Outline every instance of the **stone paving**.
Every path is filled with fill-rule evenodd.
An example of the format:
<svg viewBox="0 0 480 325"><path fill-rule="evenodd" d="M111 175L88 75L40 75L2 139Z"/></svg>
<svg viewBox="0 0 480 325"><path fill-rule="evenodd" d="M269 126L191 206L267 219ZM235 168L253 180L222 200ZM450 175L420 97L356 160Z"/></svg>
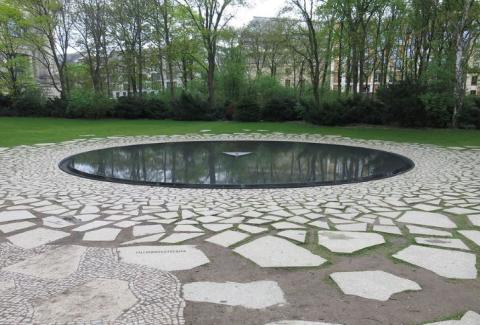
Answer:
<svg viewBox="0 0 480 325"><path fill-rule="evenodd" d="M253 133L228 135L212 135L204 131L202 135L92 138L0 150L0 324L294 324L377 324L366 320L350 321L339 314L316 311L315 318L306 319L301 309L289 314L285 309L296 304L289 288L282 286L276 275L297 272L305 275L305 281L311 281L309 271L324 270L327 275L311 283L326 282L338 295L360 306L365 301L400 302L405 309L416 296L433 297L429 281L436 281L472 291L467 305L443 314L427 312L427 316L419 315L412 324L434 323L445 324L480 324L480 287L478 276L480 246L480 148L447 148L425 145L356 140L330 136ZM136 186L88 180L69 175L59 170L58 162L75 153L115 146L181 140L287 140L352 145L385 150L405 155L415 162L415 168L407 173L391 178L363 183L323 187L260 190L182 189ZM195 279L195 271L207 274L212 263L221 263L220 257L206 254L210 246L240 257L249 263L247 274L231 274L228 281L220 281L213 276L207 281L180 282L179 277ZM244 319L226 317L221 321L209 322L183 311L190 303L206 309L213 305L247 311ZM356 266L355 261L376 253L386 257L390 264ZM264 311L268 321L254 320L248 317L248 310ZM409 324L400 313L384 323ZM257 270L269 270L270 277L248 277ZM345 258L353 264L352 269L336 269ZM465 314L462 319L443 321L450 317ZM317 291L317 296L306 297L313 302L324 293ZM407 269L414 272L404 276Z"/></svg>

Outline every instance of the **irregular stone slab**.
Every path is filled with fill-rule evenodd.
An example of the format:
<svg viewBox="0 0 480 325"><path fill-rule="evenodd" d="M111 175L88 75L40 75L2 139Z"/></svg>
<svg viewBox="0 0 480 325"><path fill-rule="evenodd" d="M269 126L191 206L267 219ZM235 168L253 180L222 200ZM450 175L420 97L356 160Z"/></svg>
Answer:
<svg viewBox="0 0 480 325"><path fill-rule="evenodd" d="M155 242L159 240L164 236L165 236L165 233L160 233L162 234L157 234L144 237L126 242L125 242L120 245L129 245L133 244L146 243Z"/></svg>
<svg viewBox="0 0 480 325"><path fill-rule="evenodd" d="M328 223L329 222L318 220L316 221L314 221L308 224L322 229L330 229L330 227Z"/></svg>
<svg viewBox="0 0 480 325"><path fill-rule="evenodd" d="M319 245L323 246L333 252L340 253L353 253L362 249L386 243L382 235L375 233L352 232L336 231L318 231L318 237Z"/></svg>
<svg viewBox="0 0 480 325"><path fill-rule="evenodd" d="M233 245L244 240L249 237L249 235L241 232L231 230L227 230L223 232L215 235L205 240L205 241L219 245L224 247L228 247Z"/></svg>
<svg viewBox="0 0 480 325"><path fill-rule="evenodd" d="M132 217L129 215L112 215L106 218L105 219L105 220L112 221L121 221Z"/></svg>
<svg viewBox="0 0 480 325"><path fill-rule="evenodd" d="M96 206L86 206L81 210L80 214L94 214L100 212L100 209Z"/></svg>
<svg viewBox="0 0 480 325"><path fill-rule="evenodd" d="M151 267L166 271L171 271L188 270L206 264L210 262L203 252L194 246L186 245L170 246L143 246L125 247L117 248L119 255L121 261L125 263L142 265Z"/></svg>
<svg viewBox="0 0 480 325"><path fill-rule="evenodd" d="M35 226L36 226L36 224L28 221L22 221L24 222L20 222L4 224L0 225L0 231L4 233L9 233L28 228Z"/></svg>
<svg viewBox="0 0 480 325"><path fill-rule="evenodd" d="M110 228L106 227L108 228L104 228L87 232L84 234L83 239L85 241L114 241L118 235L121 231L121 229L115 228Z"/></svg>
<svg viewBox="0 0 480 325"><path fill-rule="evenodd" d="M154 214L158 216L161 218L165 219L178 218L180 217L178 211L170 211L172 212L156 213Z"/></svg>
<svg viewBox="0 0 480 325"><path fill-rule="evenodd" d="M287 221L290 222L301 224L304 224L312 220L309 219L301 216L293 216L295 217L288 218Z"/></svg>
<svg viewBox="0 0 480 325"><path fill-rule="evenodd" d="M121 221L116 223L115 222L114 226L122 228L129 228L138 224L139 224L139 222L133 221Z"/></svg>
<svg viewBox="0 0 480 325"><path fill-rule="evenodd" d="M477 277L476 262L476 255L469 253L435 248L425 247L416 245L412 245L393 255L394 259L395 258L426 269L431 271L443 277L458 279L474 279Z"/></svg>
<svg viewBox="0 0 480 325"><path fill-rule="evenodd" d="M452 235L450 232L439 230L423 227L408 225L406 226L408 230L410 234L425 235L433 236L446 237L452 237Z"/></svg>
<svg viewBox="0 0 480 325"><path fill-rule="evenodd" d="M174 228L174 231L177 232L199 232L203 233L203 230L193 225L189 225L188 224L184 225L179 225Z"/></svg>
<svg viewBox="0 0 480 325"><path fill-rule="evenodd" d="M88 222L100 217L100 215L96 214L89 214L85 215L76 215L73 217L81 222Z"/></svg>
<svg viewBox="0 0 480 325"><path fill-rule="evenodd" d="M326 262L325 259L312 253L306 249L298 246L285 239L278 238L273 236L266 236L250 242L235 249L234 251L262 267L304 267L319 266Z"/></svg>
<svg viewBox="0 0 480 325"><path fill-rule="evenodd" d="M173 244L180 243L190 239L196 238L204 235L204 233L174 233L170 235L161 240L162 243L166 243Z"/></svg>
<svg viewBox="0 0 480 325"><path fill-rule="evenodd" d="M397 235L402 235L402 233L400 229L396 226L386 225L374 225L373 227L373 231Z"/></svg>
<svg viewBox="0 0 480 325"><path fill-rule="evenodd" d="M421 287L416 282L396 276L392 274L382 271L362 271L360 272L340 272L332 273L330 276L345 294L359 296L364 298L382 301L387 301L393 294L409 290L421 291Z"/></svg>
<svg viewBox="0 0 480 325"><path fill-rule="evenodd" d="M263 309L268 307L286 303L283 292L276 282L272 281L257 281L255 282L245 283L225 282L227 283L203 282L198 282L188 283L183 286L183 291L184 299L188 301L213 303L231 306L241 306L245 308L256 309Z"/></svg>
<svg viewBox="0 0 480 325"><path fill-rule="evenodd" d="M425 226L429 226L443 228L447 228L451 229L457 227L455 223L451 221L448 217L442 214L438 213L429 212L411 211L407 211L396 221L411 224L415 224Z"/></svg>
<svg viewBox="0 0 480 325"><path fill-rule="evenodd" d="M352 220L347 220L339 218L335 218L332 217L328 218L329 221L336 225L341 224L347 224L354 223L354 221Z"/></svg>
<svg viewBox="0 0 480 325"><path fill-rule="evenodd" d="M268 231L268 229L261 227L254 226L250 225L242 224L238 226L239 229L252 234L257 234Z"/></svg>
<svg viewBox="0 0 480 325"><path fill-rule="evenodd" d="M277 321L266 324L264 325L343 325L341 324L335 323L316 322L311 321L293 320L280 320L282 321Z"/></svg>
<svg viewBox="0 0 480 325"><path fill-rule="evenodd" d="M460 320L451 320L443 321L432 323L424 324L427 325L476 325L480 324L480 314L476 313L472 311L467 311L464 315Z"/></svg>
<svg viewBox="0 0 480 325"><path fill-rule="evenodd" d="M202 217L196 218L197 221L203 223L213 223L218 222L222 220L223 220L223 218L214 216L206 216Z"/></svg>
<svg viewBox="0 0 480 325"><path fill-rule="evenodd" d="M348 224L339 224L334 227L338 230L345 231L356 231L365 232L367 229L367 224L365 223L350 223Z"/></svg>
<svg viewBox="0 0 480 325"><path fill-rule="evenodd" d="M216 232L222 231L233 227L233 224L203 224L202 226L207 229L211 231Z"/></svg>
<svg viewBox="0 0 480 325"><path fill-rule="evenodd" d="M428 204L421 203L413 206L413 208L420 210L429 212L442 209L440 208L442 207L430 205Z"/></svg>
<svg viewBox="0 0 480 325"><path fill-rule="evenodd" d="M282 222L273 223L272 226L276 229L282 230L283 229L305 229L305 227L300 225L289 222L282 221Z"/></svg>
<svg viewBox="0 0 480 325"><path fill-rule="evenodd" d="M477 245L480 246L480 231L474 230L463 230L458 232L467 238L472 241Z"/></svg>
<svg viewBox="0 0 480 325"><path fill-rule="evenodd" d="M279 236L294 240L301 243L305 243L306 237L307 232L304 230L286 230L278 233L275 235Z"/></svg>
<svg viewBox="0 0 480 325"><path fill-rule="evenodd" d="M160 225L138 225L133 227L133 235L134 237L138 237L148 235L156 234L160 233L165 232L165 230L163 226L159 224Z"/></svg>
<svg viewBox="0 0 480 325"><path fill-rule="evenodd" d="M36 219L37 218L33 214L28 211L20 210L16 211L8 211L0 212L0 223L5 222L17 221L22 220L32 219Z"/></svg>
<svg viewBox="0 0 480 325"><path fill-rule="evenodd" d="M58 246L39 255L27 259L23 261L4 268L2 269L5 271L19 273L30 276L38 277L44 279L62 279L67 277L74 273L77 269L82 257L86 250L86 248L81 246L70 245L68 246Z"/></svg>
<svg viewBox="0 0 480 325"><path fill-rule="evenodd" d="M468 216L469 221L475 226L480 227L480 214L478 215L472 215Z"/></svg>
<svg viewBox="0 0 480 325"><path fill-rule="evenodd" d="M460 239L446 238L425 238L417 237L416 236L415 241L419 244L449 248L466 250L470 250Z"/></svg>
<svg viewBox="0 0 480 325"><path fill-rule="evenodd" d="M33 323L48 324L60 324L75 322L92 322L99 321L113 323L124 311L129 309L137 302L137 298L130 291L128 282L115 279L96 279L52 297L35 301L33 304L34 311L33 316Z"/></svg>
<svg viewBox="0 0 480 325"><path fill-rule="evenodd" d="M6 238L15 245L21 247L25 249L29 249L53 242L60 239L70 236L70 234L62 231L47 229L49 228L36 228L36 229L23 232L19 234L8 237Z"/></svg>
<svg viewBox="0 0 480 325"><path fill-rule="evenodd" d="M256 211L248 211L244 213L242 213L242 217L243 216L251 218L257 218L263 215L264 214Z"/></svg>
<svg viewBox="0 0 480 325"><path fill-rule="evenodd" d="M44 226L51 227L49 228L54 228L58 229L67 227L76 225L61 218L54 216L50 216L42 219Z"/></svg>
<svg viewBox="0 0 480 325"><path fill-rule="evenodd" d="M465 208L457 207L453 207L455 208L452 208L444 210L444 212L445 212L457 215L461 215L474 214L478 213L478 210L469 209Z"/></svg>
<svg viewBox="0 0 480 325"><path fill-rule="evenodd" d="M79 227L72 229L72 231L81 232L83 232L88 231L93 229L102 227L106 225L108 225L112 223L111 221L95 221L88 223Z"/></svg>
<svg viewBox="0 0 480 325"><path fill-rule="evenodd" d="M249 219L245 222L248 224L261 225L265 224L270 223L273 221L271 220L267 220L264 218L256 218L254 219Z"/></svg>

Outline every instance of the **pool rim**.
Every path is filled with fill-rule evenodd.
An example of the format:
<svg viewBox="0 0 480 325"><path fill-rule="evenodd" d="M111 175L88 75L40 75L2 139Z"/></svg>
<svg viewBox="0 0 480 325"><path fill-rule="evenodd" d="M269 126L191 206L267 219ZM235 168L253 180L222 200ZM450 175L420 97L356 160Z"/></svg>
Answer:
<svg viewBox="0 0 480 325"><path fill-rule="evenodd" d="M298 139L293 140L269 139L265 140L257 139L189 139L187 140L179 140L152 142L113 146L79 152L68 156L62 159L58 164L58 168L62 171L68 174L85 179L110 183L151 187L158 187L188 189L209 189L213 190L218 189L289 189L315 187L323 187L364 183L396 177L409 172L413 170L416 166L415 162L410 158L398 153L369 147L329 143ZM304 143L358 149L360 148L391 155L401 159L408 163L408 167L399 171L393 171L393 174L385 176L378 175L364 178L358 180L310 182L303 182L276 184L217 184L213 185L209 184L171 183L144 181L138 181L108 177L90 174L69 167L68 163L71 158L83 154L117 148L129 148L140 147L150 145L185 143L194 143L197 142L264 142L262 143L275 142Z"/></svg>

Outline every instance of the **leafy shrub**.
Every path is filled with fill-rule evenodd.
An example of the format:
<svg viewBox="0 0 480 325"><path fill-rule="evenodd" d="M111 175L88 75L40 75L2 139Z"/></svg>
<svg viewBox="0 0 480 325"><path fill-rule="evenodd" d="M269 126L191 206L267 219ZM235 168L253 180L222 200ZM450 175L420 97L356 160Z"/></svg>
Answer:
<svg viewBox="0 0 480 325"><path fill-rule="evenodd" d="M228 101L225 103L225 107L224 118L229 121L233 120L234 113L236 109L235 103Z"/></svg>
<svg viewBox="0 0 480 325"><path fill-rule="evenodd" d="M92 91L77 90L72 92L69 99L68 104L66 111L66 116L72 118L82 118L95 119L107 117L111 116L113 109L113 101L101 95L97 94Z"/></svg>
<svg viewBox="0 0 480 325"><path fill-rule="evenodd" d="M142 118L146 100L142 97L126 96L128 97L122 97L118 98L116 103L114 107L114 116L119 118L132 119L137 119Z"/></svg>
<svg viewBox="0 0 480 325"><path fill-rule="evenodd" d="M453 108L454 102L454 98L448 93L444 93L428 92L419 96L425 108L426 116L426 126L446 128L450 124Z"/></svg>
<svg viewBox="0 0 480 325"><path fill-rule="evenodd" d="M174 100L172 104L173 108L173 118L179 120L210 120L214 119L215 115L215 111L210 109L207 102L203 99L198 96L194 96L186 92L182 92L182 94L178 98Z"/></svg>
<svg viewBox="0 0 480 325"><path fill-rule="evenodd" d="M11 108L13 100L11 96L7 95L4 95L0 93L0 116L7 116L11 115Z"/></svg>
<svg viewBox="0 0 480 325"><path fill-rule="evenodd" d="M340 102L343 107L344 112L342 119L341 124L381 124L384 122L384 118L385 112L383 104L373 98L367 96L359 95L357 96L340 99Z"/></svg>
<svg viewBox="0 0 480 325"><path fill-rule="evenodd" d="M312 100L306 107L305 119L310 122L316 124L333 126L337 125L358 124L381 124L383 121L384 109L383 104L369 97L360 95L353 97L345 97L329 98L321 102L320 106L316 107Z"/></svg>
<svg viewBox="0 0 480 325"><path fill-rule="evenodd" d="M55 117L66 117L67 115L68 105L68 101L62 99L57 97L53 98L51 98L47 99L45 106L45 111L48 116Z"/></svg>
<svg viewBox="0 0 480 325"><path fill-rule="evenodd" d="M44 107L45 99L40 90L36 89L31 89L26 91L17 97L12 100L11 110L12 115L19 116L41 116L45 115Z"/></svg>
<svg viewBox="0 0 480 325"><path fill-rule="evenodd" d="M299 118L297 110L297 102L294 98L286 97L282 97L278 98L271 98L265 105L262 110L262 116L263 120L270 121L287 121L298 120Z"/></svg>
<svg viewBox="0 0 480 325"><path fill-rule="evenodd" d="M465 98L465 104L463 109L461 110L458 118L459 124L462 128L475 128L480 129L480 97L470 96Z"/></svg>
<svg viewBox="0 0 480 325"><path fill-rule="evenodd" d="M144 101L143 114L143 118L152 119L164 119L169 118L171 114L171 110L165 100L159 96L147 96Z"/></svg>
<svg viewBox="0 0 480 325"><path fill-rule="evenodd" d="M386 111L385 122L394 125L398 124L404 127L421 127L427 125L427 113L420 97L424 92L424 87L419 83L408 80L402 81L379 90L377 96L381 102L385 105Z"/></svg>
<svg viewBox="0 0 480 325"><path fill-rule="evenodd" d="M261 111L260 107L254 98L250 97L244 97L238 104L236 108L233 116L235 120L245 122L253 122L261 120Z"/></svg>

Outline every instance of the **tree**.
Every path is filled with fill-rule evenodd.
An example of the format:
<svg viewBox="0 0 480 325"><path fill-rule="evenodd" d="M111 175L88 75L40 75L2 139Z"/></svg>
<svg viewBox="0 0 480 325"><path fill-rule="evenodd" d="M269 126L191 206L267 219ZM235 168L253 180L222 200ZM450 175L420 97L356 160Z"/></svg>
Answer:
<svg viewBox="0 0 480 325"><path fill-rule="evenodd" d="M144 49L149 39L148 31L149 29L148 22L143 18L147 16L148 9L147 2L140 0L112 0L109 14L111 18L111 33L116 45L117 49L121 55L124 66L123 65L128 84L128 92L143 97L144 75L143 77L145 60L144 53Z"/></svg>
<svg viewBox="0 0 480 325"><path fill-rule="evenodd" d="M71 33L73 24L72 13L72 0L18 0L18 8L27 14L31 20L29 38L29 42L32 46L35 52L34 58L38 60L46 69L50 77L52 85L60 94L61 98L68 99L69 87L67 71L68 51L71 44Z"/></svg>
<svg viewBox="0 0 480 325"><path fill-rule="evenodd" d="M173 98L175 95L175 85L173 81L175 78L173 70L174 62L174 48L172 44L173 29L175 25L175 9L172 0L151 0L151 6L152 10L150 15L152 30L152 39L155 43L157 47L160 72L162 79L162 88L164 87L163 70L163 60L165 56L167 64L168 77L170 81L169 90Z"/></svg>
<svg viewBox="0 0 480 325"><path fill-rule="evenodd" d="M26 86L30 84L31 80L28 67L29 65L29 59L27 55L27 49L26 34L28 30L28 23L21 11L12 4L6 2L0 4L0 90L4 86L12 96L18 96Z"/></svg>
<svg viewBox="0 0 480 325"><path fill-rule="evenodd" d="M320 81L321 65L319 45L317 32L318 32L317 16L316 18L318 4L317 0L302 1L300 0L289 0L289 4L291 5L290 11L295 11L301 18L306 28L306 30L302 24L295 24L296 28L301 32L299 33L306 35L308 41L305 47L294 47L296 51L304 56L309 66L314 97L315 102L318 106L320 102Z"/></svg>
<svg viewBox="0 0 480 325"><path fill-rule="evenodd" d="M457 18L451 20L452 22L454 32L455 56L455 84L454 91L455 99L455 104L453 108L452 121L452 126L457 127L458 115L463 107L465 94L465 89L466 67L468 63L468 54L469 50L472 45L472 41L478 34L480 8L478 2L476 4L475 0L451 0L451 5L453 6L454 18Z"/></svg>
<svg viewBox="0 0 480 325"><path fill-rule="evenodd" d="M74 12L75 22L74 26L77 32L77 36L76 40L80 48L88 67L90 76L95 93L110 93L110 84L109 57L110 53L109 49L108 28L108 4L107 0L77 0L75 7L75 14Z"/></svg>
<svg viewBox="0 0 480 325"><path fill-rule="evenodd" d="M205 65L207 76L208 104L210 108L214 108L215 94L215 80L216 58L218 46L219 36L229 21L233 18L233 14L229 11L232 7L244 4L244 0L177 0L185 9L188 14L202 41L207 54L207 64Z"/></svg>

